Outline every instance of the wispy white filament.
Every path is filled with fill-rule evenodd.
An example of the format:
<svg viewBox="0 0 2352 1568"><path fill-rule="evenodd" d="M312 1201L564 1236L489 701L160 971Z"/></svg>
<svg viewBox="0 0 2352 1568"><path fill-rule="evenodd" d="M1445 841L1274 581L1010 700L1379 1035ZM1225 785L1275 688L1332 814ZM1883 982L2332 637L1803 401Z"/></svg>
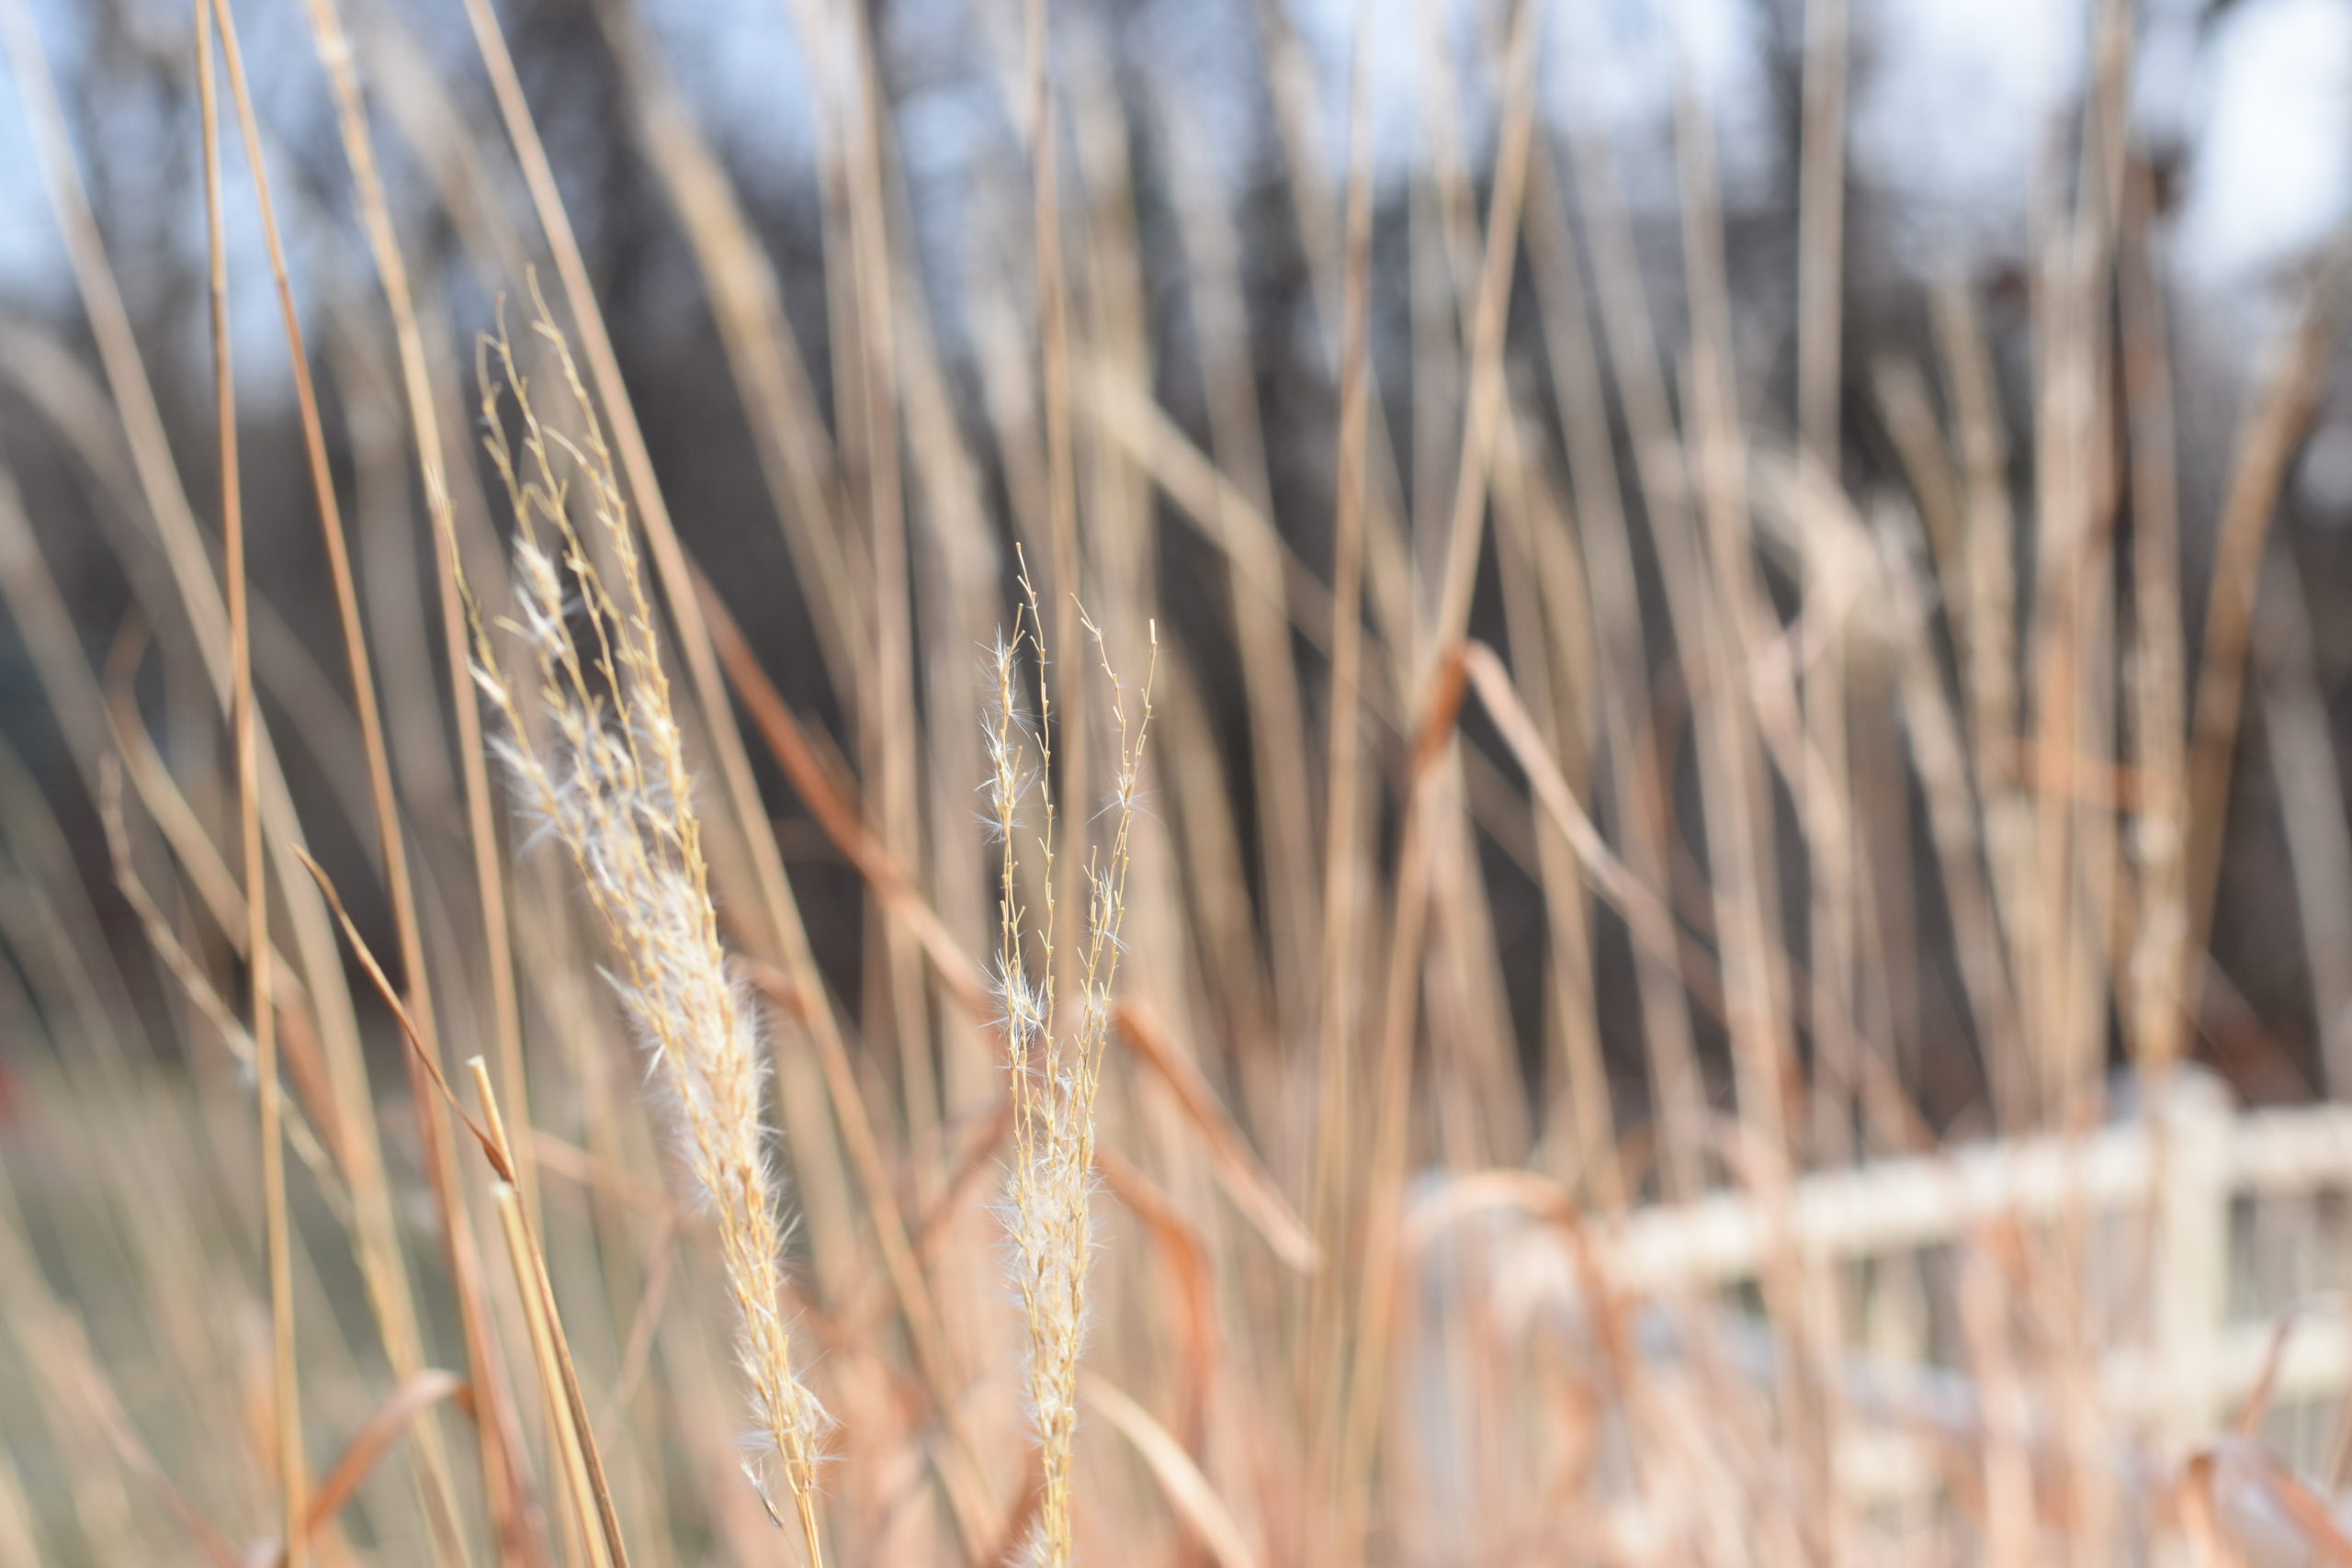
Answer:
<svg viewBox="0 0 2352 1568"><path fill-rule="evenodd" d="M827 1415L793 1370L789 1330L780 1305L782 1223L763 1122L763 1058L756 1005L728 976L684 753L630 522L597 421L562 339L542 314L537 330L550 344L582 421L576 440L543 427L504 335L485 344L482 360L486 446L504 482L517 523L514 606L506 622L527 651L528 677L510 677L477 624L475 681L506 720L499 750L527 803L571 852L614 953L609 977L673 1112L685 1165L714 1212L724 1267L741 1321L740 1359L750 1394L753 1447L775 1455L815 1546L811 1500ZM611 582L573 520L572 484L579 484ZM500 416L509 390L524 433L518 455ZM542 714L551 733L537 741L526 708Z"/></svg>

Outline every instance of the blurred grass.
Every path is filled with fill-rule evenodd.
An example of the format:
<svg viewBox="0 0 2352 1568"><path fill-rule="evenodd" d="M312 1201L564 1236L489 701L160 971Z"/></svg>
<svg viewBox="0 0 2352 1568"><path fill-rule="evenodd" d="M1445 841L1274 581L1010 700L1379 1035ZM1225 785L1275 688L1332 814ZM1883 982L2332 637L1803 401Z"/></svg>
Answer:
<svg viewBox="0 0 2352 1568"><path fill-rule="evenodd" d="M465 0L474 64L446 81L407 17L305 0L300 60L273 14L272 74L183 134L207 158L264 160L254 207L215 213L221 314L208 397L184 320L134 321L25 0L0 0L10 65L73 262L79 319L6 326L37 488L0 483L0 585L52 747L0 771L0 1562L2266 1561L2352 1553L2326 1511L2344 1478L2341 1414L2273 1413L2278 1447L2162 1425L2097 1375L2111 1350L2161 1347L2166 1261L2145 1237L2077 1224L1989 1225L1944 1251L1827 1266L1780 1243L1753 1280L1637 1301L1609 1286L1609 1239L1628 1209L1739 1190L1769 1211L1808 1172L2158 1110L2202 1055L2263 1094L2340 1091L2344 794L2312 635L2325 581L2303 579L2275 525L2335 362L2352 252L2339 242L2204 486L2183 441L2160 184L2127 132L2132 12L2092 21L2095 70L2038 200L2022 310L1950 276L1914 291L1915 339L1861 342L1852 311L1844 106L1851 56L1842 4L1806 6L1798 54L1794 264L1756 299L1695 92L1676 106L1676 232L1636 220L1599 128L1541 117L1535 64L1580 6L1480 11L1468 52L1416 52L1422 141L1397 180L1374 180L1368 12L1351 66L1344 168L1321 167L1314 85L1277 6L1259 14L1270 164L1250 190L1084 8L973 13L994 125L944 270L920 245L889 59L864 8L800 0L779 25L814 65L812 198L779 234L627 0L598 0L594 32ZM745 1479L741 1371L720 1345L747 1273L683 1178L575 886L488 765L464 597L483 612L481 659L514 669L519 601L480 333L544 284L550 331L516 345L595 479L572 589L645 572L603 626L657 660L691 771L711 951L761 1000L774 1153L799 1216L775 1309L837 1427L786 1531ZM1006 1102L1015 953L1082 991L1071 926L1002 936L998 895L1073 922L1087 905L1088 845L1123 856L1125 721L1105 703L1078 609L1128 672L1157 663L1114 993L1075 1001L1092 1207L1063 1213L1089 1310L1055 1322L1057 1417L1033 1431L1001 1162L1028 1175L1034 1131ZM989 783L987 646L1024 614L1055 653L1052 869ZM2225 1250L2243 1316L2273 1313L2341 1279L2327 1198L2257 1210ZM2257 935L2229 928L2254 808L2289 850ZM649 395L647 301L704 310L691 376ZM1893 1502L1860 1498L1880 1438L1932 1431L1924 1483ZM1942 1426L1855 1389L1950 1368L1968 1407ZM592 94L605 184L532 100ZM2242 997L2214 959L2233 939L2295 979ZM251 360L290 349L288 408L253 410ZM274 258L281 343L229 269ZM1747 323L1794 321L1787 366L1758 367ZM282 1253L261 1168L286 1115ZM658 283L600 266L656 229ZM2249 776L2243 722L2264 713L2265 772ZM1492 144L1464 133L1465 99L1493 109Z"/></svg>

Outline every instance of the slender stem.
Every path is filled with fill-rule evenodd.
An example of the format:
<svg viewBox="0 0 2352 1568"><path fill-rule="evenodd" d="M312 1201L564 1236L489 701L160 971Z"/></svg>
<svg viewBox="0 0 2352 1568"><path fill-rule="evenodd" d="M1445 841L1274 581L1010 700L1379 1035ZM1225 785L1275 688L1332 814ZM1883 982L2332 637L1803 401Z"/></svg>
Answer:
<svg viewBox="0 0 2352 1568"><path fill-rule="evenodd" d="M250 604L228 306L212 13L209 0L196 0L197 42L209 265L209 294L226 585L232 661L232 729L249 936L250 1027L254 1042L273 1344L277 1452L285 1568L302 1568L308 1559L306 1492L291 1288L290 1232L287 1206L265 850L260 822Z"/></svg>

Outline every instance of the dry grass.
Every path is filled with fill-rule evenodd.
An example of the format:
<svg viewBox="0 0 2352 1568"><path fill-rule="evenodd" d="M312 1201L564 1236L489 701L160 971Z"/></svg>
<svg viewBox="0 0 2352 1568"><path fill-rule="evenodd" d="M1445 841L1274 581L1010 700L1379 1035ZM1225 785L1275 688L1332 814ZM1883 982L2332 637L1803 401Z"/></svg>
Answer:
<svg viewBox="0 0 2352 1568"><path fill-rule="evenodd" d="M989 732L992 826L1003 847L1000 888L1000 943L996 982L1014 1111L1007 1224L1028 1337L1026 1390L1040 1449L1041 1495L1029 1556L1046 1568L1064 1568L1073 1556L1072 1493L1081 1352L1089 1317L1088 1275L1092 1262L1097 1102L1113 1018L1141 770L1151 716L1149 675L1137 700L1120 686L1100 628L1080 613L1077 618L1095 647L1117 736L1107 845L1087 852L1082 926L1059 935L1075 949L1075 1023L1064 1023L1058 986L1055 859L1078 852L1065 841L1054 801L1049 661L1036 591L1023 570L1024 602L1011 637L995 649L995 717ZM1023 841L1034 843L1044 910L1034 921L1021 900ZM1029 689L1035 693L1034 728L1022 718ZM1024 645L1034 671L1032 688L1019 669ZM1035 838L1023 803L1034 792Z"/></svg>
<svg viewBox="0 0 2352 1568"><path fill-rule="evenodd" d="M1845 315L1847 5L1806 6L1791 416L1760 407L1743 342L1705 104L1678 101L1676 268L1657 267L1582 95L1563 134L1539 110L1547 50L1606 62L1587 6L1505 6L1471 51L1413 50L1425 139L1396 186L1377 178L1369 28L1354 40L1339 170L1284 9L1261 11L1283 208L1306 270L1310 419L1265 395L1240 200L1179 101L1126 104L1093 17L1031 0L972 22L1000 118L946 283L925 267L869 9L813 0L786 9L812 60L823 344L635 3L597 0L624 129L668 198L749 434L748 487L723 515L673 515L615 338L492 0L463 6L481 79L446 83L401 8L305 0L308 27L348 193L286 179L223 0L198 0L186 62L202 114L210 450L183 469L24 0L0 0L0 23L90 333L0 326L0 373L78 473L138 613L125 627L75 625L56 525L0 472L0 594L71 765L49 779L0 751L0 1022L11 1040L0 1161L0 1562L564 1563L1717 1564L2352 1561L2337 1515L2352 1428L2336 1408L2232 1410L2175 1376L2205 1326L2344 1286L2336 1195L2258 1209L2241 1240L2066 1201L1969 1221L1936 1245L1856 1260L1795 1240L1807 1181L1964 1136L2082 1135L2110 1116L2152 1117L2151 1191L2176 1188L2175 1090L2216 1022L2256 1033L2210 952L2245 710L2265 716L2326 1089L2349 1093L2343 976L2352 855L2304 592L2270 535L2336 355L2352 269L2339 243L2249 404L2216 520L2193 515L2154 179L2126 139L2130 7L2098 7L2092 90L2032 239L2029 331L2007 331L1964 277L1929 289L1920 344L1855 372ZM265 256L292 377L293 516L254 515L232 259ZM1659 1204L1764 1215L1747 1273L1700 1289L1638 1274ZM272 559L317 527L319 616L297 615ZM1498 111L1482 165L1455 130L1473 92ZM464 312L493 297L531 302L520 339ZM231 242L240 154L262 245ZM305 278L283 238L348 241Z"/></svg>
<svg viewBox="0 0 2352 1568"><path fill-rule="evenodd" d="M474 679L506 723L498 748L530 813L548 823L570 852L613 954L613 986L640 1044L651 1056L698 1193L712 1210L726 1279L741 1322L742 1371L750 1386L753 1430L783 1471L813 1563L821 1562L814 1495L829 1417L796 1372L780 1277L783 1228L764 1134L765 1053L760 1011L748 986L729 976L681 727L674 713L633 530L606 446L572 359L542 306L535 328L552 348L580 426L575 436L545 426L504 336L484 350L484 420L490 455L515 517L514 620L504 624L526 650L526 673L508 673L485 632L477 628ZM511 395L524 432L519 457L505 434L502 395ZM592 536L574 526L575 503L594 517ZM618 589L609 588L594 555L611 559ZM571 624L575 614L586 620L585 646Z"/></svg>

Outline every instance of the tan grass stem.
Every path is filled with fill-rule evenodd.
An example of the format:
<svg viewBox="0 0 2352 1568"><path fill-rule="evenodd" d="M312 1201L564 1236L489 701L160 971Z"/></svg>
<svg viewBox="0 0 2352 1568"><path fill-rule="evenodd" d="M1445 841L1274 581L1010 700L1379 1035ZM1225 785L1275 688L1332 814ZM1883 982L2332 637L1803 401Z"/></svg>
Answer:
<svg viewBox="0 0 2352 1568"><path fill-rule="evenodd" d="M249 910L249 1021L256 1072L267 1280L272 1330L276 1460L287 1568L301 1568L308 1559L304 1529L307 1504L292 1294L290 1228L287 1208L265 851L260 817L245 535L242 499L222 207L211 0L196 0L196 28L209 264L209 298L225 576L233 671L232 728L244 888Z"/></svg>
<svg viewBox="0 0 2352 1568"><path fill-rule="evenodd" d="M329 464L322 422L277 215L258 125L239 47L231 0L212 0L254 185L266 250L280 309L305 448L343 641L409 1004L428 1055L438 1060L438 1037L413 886L368 646L361 617L341 506ZM459 1183L449 1126L441 1105L419 1093L417 1112L426 1164L458 1309L480 1416L478 1430L484 1486L506 1553L528 1556L528 1535L520 1523L520 1484L512 1461L513 1430L485 1314L473 1229Z"/></svg>
<svg viewBox="0 0 2352 1568"><path fill-rule="evenodd" d="M452 688L470 840L483 922L497 1059L509 1100L526 1104L504 880L500 866L480 714L472 697L448 475L427 360L405 260L392 222L348 39L334 0L305 0L317 51L334 94L346 161L353 174L360 212L390 312L432 535L446 659ZM517 1170L527 1210L534 1201L535 1182L527 1150Z"/></svg>
<svg viewBox="0 0 2352 1568"><path fill-rule="evenodd" d="M78 297L89 321L127 457L149 522L192 629L206 680L224 714L233 711L235 658L229 614L194 510L176 473L161 412L71 143L56 86L25 0L0 2L0 36L29 123L47 193L58 220ZM400 1377L411 1377L425 1369L406 1262L396 1241L392 1207L356 1022L323 903L297 868L280 862L277 872L295 949L310 979L311 1010L343 1123L349 1130L356 1248L388 1355ZM289 792L266 732L254 735L262 821L269 841L297 847L302 840ZM424 1440L429 1495L446 1516L449 1491L442 1452L428 1428Z"/></svg>
<svg viewBox="0 0 2352 1568"><path fill-rule="evenodd" d="M1372 6L1359 0L1351 48L1344 271L1339 367L1340 420L1336 457L1331 657L1325 821L1323 943L1318 972L1319 1101L1309 1215L1326 1258L1345 1260L1350 1236L1345 1197L1353 1159L1351 1082L1354 1073L1357 1014L1355 922L1362 849L1363 597L1366 439L1370 417L1369 310L1372 218L1373 131L1370 97ZM1336 1459L1344 1363L1344 1266L1320 1271L1310 1291L1309 1321L1323 1349L1306 1358L1301 1394L1310 1437L1309 1461L1318 1483Z"/></svg>

